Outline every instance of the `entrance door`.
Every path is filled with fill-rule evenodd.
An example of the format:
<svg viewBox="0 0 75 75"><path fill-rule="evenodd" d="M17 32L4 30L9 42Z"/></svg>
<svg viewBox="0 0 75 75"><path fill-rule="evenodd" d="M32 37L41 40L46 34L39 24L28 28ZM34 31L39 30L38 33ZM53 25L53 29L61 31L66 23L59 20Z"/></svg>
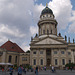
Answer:
<svg viewBox="0 0 75 75"><path fill-rule="evenodd" d="M51 62L51 49L46 49L46 57L47 61L46 59L47 64L45 65L50 66Z"/></svg>

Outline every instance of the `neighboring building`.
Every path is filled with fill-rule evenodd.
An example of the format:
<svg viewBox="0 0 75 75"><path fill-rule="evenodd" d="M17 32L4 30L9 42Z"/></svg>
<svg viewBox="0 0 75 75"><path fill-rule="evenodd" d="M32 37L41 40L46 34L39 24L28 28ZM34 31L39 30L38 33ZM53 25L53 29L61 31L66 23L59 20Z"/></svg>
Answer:
<svg viewBox="0 0 75 75"><path fill-rule="evenodd" d="M62 68L66 65L65 64L73 62L74 64L75 62L75 47L74 40L73 38L73 43L70 43L70 39L69 37L69 42L67 42L67 38L65 35L65 41L64 39L59 32L58 36L57 33L57 24L58 24L56 20L55 21L55 17L52 10L46 6L41 13L39 22L38 23L38 34L36 34L36 35L33 39L33 37L31 38L30 49L31 50L30 53L30 65L34 67L37 66L48 66L48 67L53 65L53 66L57 67Z"/></svg>
<svg viewBox="0 0 75 75"><path fill-rule="evenodd" d="M0 48L0 62L8 63L12 63L10 64L16 65L17 63L17 66L22 65L24 65L29 64L30 60L29 62L30 56L30 54L29 53L25 53L17 44L12 42L8 40L7 42L3 44Z"/></svg>

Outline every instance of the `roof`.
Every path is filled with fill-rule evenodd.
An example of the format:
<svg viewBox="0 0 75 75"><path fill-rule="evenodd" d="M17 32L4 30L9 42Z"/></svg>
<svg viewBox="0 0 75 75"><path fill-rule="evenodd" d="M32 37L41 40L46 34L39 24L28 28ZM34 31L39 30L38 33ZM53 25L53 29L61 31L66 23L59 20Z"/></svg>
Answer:
<svg viewBox="0 0 75 75"><path fill-rule="evenodd" d="M24 53L24 52L17 44L12 42L8 40L7 42L3 44L0 48L3 48L9 51L19 52L20 53Z"/></svg>
<svg viewBox="0 0 75 75"><path fill-rule="evenodd" d="M47 6L42 10L41 15L46 14L53 14L53 11L49 8Z"/></svg>

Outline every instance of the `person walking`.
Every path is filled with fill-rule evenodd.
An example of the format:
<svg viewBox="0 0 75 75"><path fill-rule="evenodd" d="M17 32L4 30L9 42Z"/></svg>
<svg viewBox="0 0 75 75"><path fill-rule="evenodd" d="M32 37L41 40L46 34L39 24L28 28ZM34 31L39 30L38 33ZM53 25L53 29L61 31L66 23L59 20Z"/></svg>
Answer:
<svg viewBox="0 0 75 75"><path fill-rule="evenodd" d="M18 75L22 75L22 71L21 64L18 69Z"/></svg>
<svg viewBox="0 0 75 75"><path fill-rule="evenodd" d="M36 75L38 75L38 67L36 67Z"/></svg>
<svg viewBox="0 0 75 75"><path fill-rule="evenodd" d="M54 66L52 66L52 72L54 72Z"/></svg>
<svg viewBox="0 0 75 75"><path fill-rule="evenodd" d="M70 67L71 72L72 71L72 67Z"/></svg>
<svg viewBox="0 0 75 75"><path fill-rule="evenodd" d="M9 70L10 71L10 75L13 75L13 66L11 66Z"/></svg>

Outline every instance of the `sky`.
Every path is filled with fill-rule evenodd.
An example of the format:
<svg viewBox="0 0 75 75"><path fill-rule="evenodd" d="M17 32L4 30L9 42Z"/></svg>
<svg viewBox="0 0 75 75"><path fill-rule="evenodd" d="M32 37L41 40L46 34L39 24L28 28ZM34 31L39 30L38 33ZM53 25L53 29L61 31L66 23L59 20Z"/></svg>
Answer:
<svg viewBox="0 0 75 75"><path fill-rule="evenodd" d="M75 0L0 0L0 45L4 44L5 42L9 40L15 43L16 43L25 51L29 50L30 46L29 45L31 40L31 36L35 36L36 33L38 33L38 27L37 25L38 21L40 18L41 11L46 7L46 3L48 3L48 7L51 9L52 9L54 16L55 14L55 19L57 20L58 24L58 33L60 32L63 37L66 35L68 40L68 37L70 37L72 43L73 37L75 40Z"/></svg>

